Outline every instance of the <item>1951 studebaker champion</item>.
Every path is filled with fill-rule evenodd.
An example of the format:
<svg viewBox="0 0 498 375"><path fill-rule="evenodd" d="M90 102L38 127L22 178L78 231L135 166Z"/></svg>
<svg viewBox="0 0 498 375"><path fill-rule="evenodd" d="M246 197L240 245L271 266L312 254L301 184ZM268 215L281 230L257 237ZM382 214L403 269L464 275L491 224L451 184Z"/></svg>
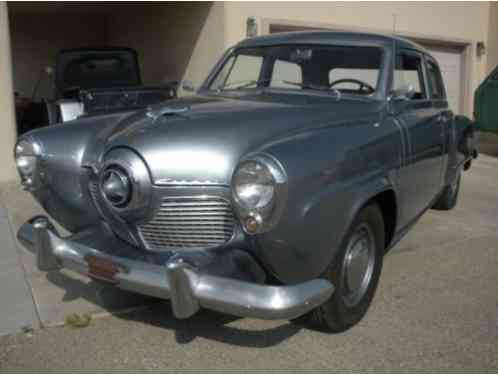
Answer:
<svg viewBox="0 0 498 375"><path fill-rule="evenodd" d="M55 221L72 233L69 237L60 237L48 217L35 217L20 228L18 238L37 253L37 265L42 271L67 267L123 289L170 300L175 317L188 318L202 307L244 317L310 320L325 330L340 331L351 327L365 315L378 285L384 255L428 208L450 209L456 205L461 173L475 158L472 122L449 109L438 64L422 47L404 39L370 34L323 32L277 34L242 41L224 55L194 96L176 99L139 111L83 118L58 126L35 130L19 138L14 154L22 182Z"/></svg>

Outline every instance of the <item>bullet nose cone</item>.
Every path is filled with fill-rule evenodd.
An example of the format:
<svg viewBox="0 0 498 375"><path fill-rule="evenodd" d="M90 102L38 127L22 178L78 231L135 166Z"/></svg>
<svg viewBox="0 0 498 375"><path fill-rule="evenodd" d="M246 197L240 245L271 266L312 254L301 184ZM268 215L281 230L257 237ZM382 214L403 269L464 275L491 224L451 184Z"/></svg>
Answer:
<svg viewBox="0 0 498 375"><path fill-rule="evenodd" d="M105 173L102 186L103 193L107 200L108 200L113 204L117 206L125 204L128 200L130 193L130 187L129 183L128 178L123 172L115 170L110 170Z"/></svg>

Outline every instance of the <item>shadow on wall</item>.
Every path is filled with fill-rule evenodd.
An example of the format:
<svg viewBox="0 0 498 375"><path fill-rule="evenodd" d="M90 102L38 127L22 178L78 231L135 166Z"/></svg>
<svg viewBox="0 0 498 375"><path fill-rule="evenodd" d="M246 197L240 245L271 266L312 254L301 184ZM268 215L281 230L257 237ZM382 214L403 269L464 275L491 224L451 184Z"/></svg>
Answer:
<svg viewBox="0 0 498 375"><path fill-rule="evenodd" d="M181 80L184 76L195 49L198 45L201 32L206 22L213 4L209 2L201 3L179 3L136 5L124 6L110 16L113 20L108 23L109 44L125 45L137 50L141 61L142 78L145 84L157 84L163 82Z"/></svg>

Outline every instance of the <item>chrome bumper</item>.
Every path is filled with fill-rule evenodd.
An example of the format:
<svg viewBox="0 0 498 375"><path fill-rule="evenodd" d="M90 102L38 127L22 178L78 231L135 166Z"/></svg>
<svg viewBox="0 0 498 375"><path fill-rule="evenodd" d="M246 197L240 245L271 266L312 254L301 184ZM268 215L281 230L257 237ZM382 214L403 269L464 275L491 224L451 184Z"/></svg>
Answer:
<svg viewBox="0 0 498 375"><path fill-rule="evenodd" d="M291 319L302 315L325 302L333 294L334 286L325 279L316 279L290 286L270 286L206 274L186 262L179 256L171 257L164 266L119 256L114 256L90 247L70 238L61 238L50 222L46 217L37 217L24 224L18 232L18 240L36 253L38 268L44 271L65 268L113 283L118 288L150 296L171 300L174 315L178 318L187 318L196 313L201 307L237 316L265 319Z"/></svg>

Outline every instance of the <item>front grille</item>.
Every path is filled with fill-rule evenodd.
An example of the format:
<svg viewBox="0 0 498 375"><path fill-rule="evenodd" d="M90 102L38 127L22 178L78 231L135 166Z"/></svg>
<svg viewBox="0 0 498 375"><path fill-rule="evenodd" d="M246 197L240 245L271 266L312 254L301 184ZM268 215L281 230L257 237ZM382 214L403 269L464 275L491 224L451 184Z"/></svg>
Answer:
<svg viewBox="0 0 498 375"><path fill-rule="evenodd" d="M175 247L189 248L194 247L210 247L223 244L231 238L234 230L234 218L231 207L230 202L222 198L216 197L169 197L163 199L159 209L155 216L150 222L138 226L138 230L147 248L153 250Z"/></svg>

